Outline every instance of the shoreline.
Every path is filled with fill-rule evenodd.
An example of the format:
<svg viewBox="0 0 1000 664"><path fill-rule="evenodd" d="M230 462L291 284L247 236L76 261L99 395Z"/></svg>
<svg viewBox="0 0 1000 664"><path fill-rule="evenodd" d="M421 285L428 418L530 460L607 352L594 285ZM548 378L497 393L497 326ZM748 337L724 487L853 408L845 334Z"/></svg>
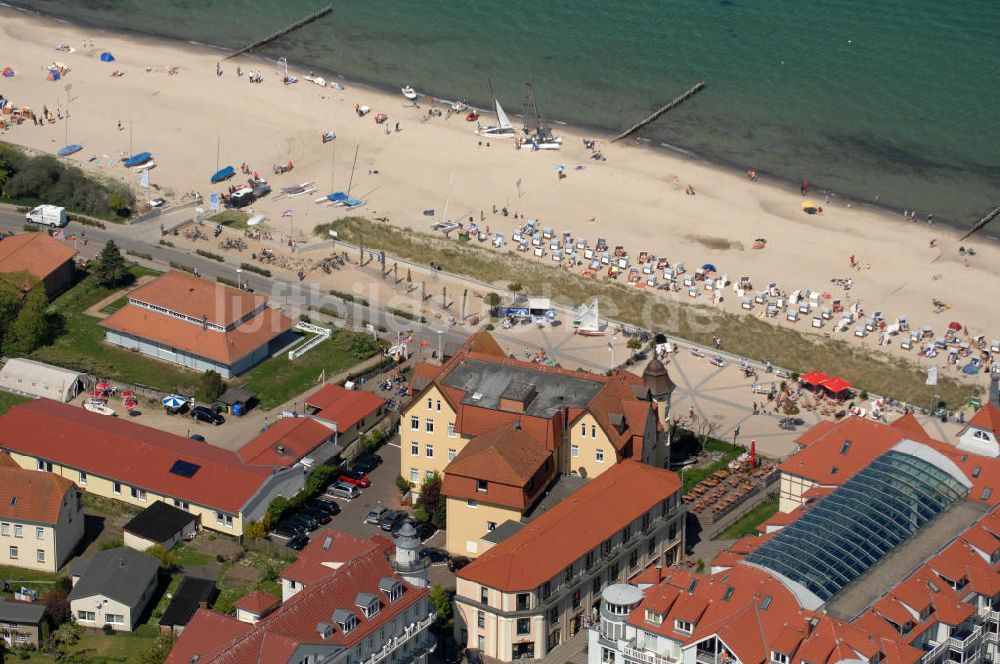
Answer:
<svg viewBox="0 0 1000 664"><path fill-rule="evenodd" d="M140 30L127 30L105 27L94 21L69 19L32 8L0 2L0 10L11 10L43 21L50 20L67 26L92 29L114 37L144 41L174 47L187 46L230 54L236 49L220 45ZM702 154L684 147L647 138L629 140L631 146L666 152L675 157L716 168L724 172L741 176L754 166L741 164L719 157ZM313 71L328 80L337 80L356 88L390 96L398 95L398 87L346 73L289 60L288 69L303 72ZM885 216L886 220L895 220L910 225L901 218L905 209L814 186L810 190L810 196L829 195L830 199L826 206L840 205L849 208L857 206ZM584 135L593 135L608 147L617 130L613 128L550 118L545 118L552 124L566 131ZM963 225L952 219L936 218L931 226L924 219L912 223L918 226L924 225L958 237L973 227L991 208L979 211L979 217ZM762 185L774 187L795 195L799 183L781 176L758 170L758 180ZM988 242L1000 247L1000 230L994 229L992 233L989 225L970 238L970 242ZM270 66L277 66L277 60L259 53L250 52L236 57L233 61L243 59L265 63ZM453 101L444 97L418 92L420 100L432 98L441 103ZM492 109L469 103L469 107L493 116ZM507 112L510 117L522 118L524 114Z"/></svg>

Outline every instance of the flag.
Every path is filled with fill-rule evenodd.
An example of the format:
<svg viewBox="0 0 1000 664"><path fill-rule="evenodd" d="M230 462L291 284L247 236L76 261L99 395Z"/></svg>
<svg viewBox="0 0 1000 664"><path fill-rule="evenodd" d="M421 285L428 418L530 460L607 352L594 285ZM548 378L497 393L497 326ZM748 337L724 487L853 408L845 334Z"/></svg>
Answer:
<svg viewBox="0 0 1000 664"><path fill-rule="evenodd" d="M926 380L926 385L932 386L937 385L938 381L938 369L936 366L928 367L927 379Z"/></svg>
<svg viewBox="0 0 1000 664"><path fill-rule="evenodd" d="M210 209L213 211L218 211L220 203L220 196L218 192L212 192L210 196Z"/></svg>
<svg viewBox="0 0 1000 664"><path fill-rule="evenodd" d="M140 177L139 186L143 188L149 188L150 186L149 177L150 179L149 170L150 169L142 170L142 173Z"/></svg>
<svg viewBox="0 0 1000 664"><path fill-rule="evenodd" d="M291 217L293 216L293 212L291 209L285 211L280 215L284 218L285 217Z"/></svg>

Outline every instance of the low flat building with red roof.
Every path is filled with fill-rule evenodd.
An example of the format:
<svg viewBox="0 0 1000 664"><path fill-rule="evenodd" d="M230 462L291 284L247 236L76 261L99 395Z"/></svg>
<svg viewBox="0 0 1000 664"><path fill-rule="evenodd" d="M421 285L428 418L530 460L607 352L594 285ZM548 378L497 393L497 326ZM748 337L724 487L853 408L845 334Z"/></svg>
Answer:
<svg viewBox="0 0 1000 664"><path fill-rule="evenodd" d="M275 608L276 599L253 592L236 603L238 613L253 613L255 620L237 619L201 608L185 629L166 660L167 664L300 664L304 662L400 662L424 664L436 641L428 629L436 617L428 602L426 579L417 584L403 571L407 542L396 546L396 551L381 537L364 540L331 532L324 538L315 538L283 575L296 574L309 565L309 581Z"/></svg>
<svg viewBox="0 0 1000 664"><path fill-rule="evenodd" d="M198 371L215 370L225 378L240 375L269 357L282 343L283 336L293 327L294 322L278 310L270 307L266 297L173 270L129 292L127 304L100 322L105 329L105 341Z"/></svg>
<svg viewBox="0 0 1000 664"><path fill-rule="evenodd" d="M311 412L313 417L324 422L337 431L337 440L344 449L359 436L368 431L383 418L387 411L387 401L378 395L366 390L348 389L335 384L326 384L303 400L304 404Z"/></svg>
<svg viewBox="0 0 1000 664"><path fill-rule="evenodd" d="M629 579L653 565L669 566L683 559L684 510L680 503L681 482L675 473L627 459L615 465L521 527L508 538L496 544L457 573L455 624L456 638L468 647L479 649L483 655L507 662L519 659L544 659L552 649L583 629L606 586Z"/></svg>
<svg viewBox="0 0 1000 664"><path fill-rule="evenodd" d="M285 468L290 467L311 454L323 445L333 440L336 433L330 426L308 417L285 417L277 420L264 431L247 443L236 452L245 463L256 465L265 465ZM320 464L327 459L320 459Z"/></svg>
<svg viewBox="0 0 1000 664"><path fill-rule="evenodd" d="M261 517L273 498L279 495L290 498L304 486L304 471L300 468L276 469L272 466L245 463L236 453L122 419L102 416L80 408L46 399L17 404L0 417L0 447L22 468L54 474L89 492L144 508L159 499L198 516L202 527L237 536L242 534L247 523Z"/></svg>
<svg viewBox="0 0 1000 664"><path fill-rule="evenodd" d="M40 283L43 287L47 296L52 299L73 285L75 278L75 259L77 251L43 232L28 232L0 239L0 280L6 280L18 289L26 291Z"/></svg>
<svg viewBox="0 0 1000 664"><path fill-rule="evenodd" d="M49 474L43 474L21 468L11 457L3 453L3 461L0 465L0 565L50 572L58 571L75 549L84 536L84 519L81 496L75 485L68 479Z"/></svg>

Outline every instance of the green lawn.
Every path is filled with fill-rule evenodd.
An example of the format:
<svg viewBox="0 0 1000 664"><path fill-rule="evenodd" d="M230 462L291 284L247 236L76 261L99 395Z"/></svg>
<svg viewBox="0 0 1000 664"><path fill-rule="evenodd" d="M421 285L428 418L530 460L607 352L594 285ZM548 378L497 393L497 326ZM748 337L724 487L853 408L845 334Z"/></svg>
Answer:
<svg viewBox="0 0 1000 664"><path fill-rule="evenodd" d="M184 568L204 565L214 560L213 556L194 550L189 544L182 543L173 549L173 559L176 566Z"/></svg>
<svg viewBox="0 0 1000 664"><path fill-rule="evenodd" d="M58 298L50 307L51 312L61 317L63 332L49 345L41 347L31 354L32 359L86 372L95 377L111 379L131 384L147 386L166 391L195 392L200 374L104 343L104 329L98 326L98 319L84 313L90 307L112 294L114 290L98 287L88 275L75 286ZM131 270L136 277L157 273L132 265Z"/></svg>
<svg viewBox="0 0 1000 664"><path fill-rule="evenodd" d="M709 451L721 452L723 456L720 460L705 467L686 469L682 470L682 493L687 492L704 479L719 470L726 468L728 463L740 455L744 450L722 441L710 440L705 444L705 449Z"/></svg>
<svg viewBox="0 0 1000 664"><path fill-rule="evenodd" d="M5 593L0 592L0 596L13 597L14 591L24 586L38 592L40 597L50 589L55 586L60 577L60 574L25 569L17 567L5 566L0 566L0 581L7 580L10 584L10 591Z"/></svg>
<svg viewBox="0 0 1000 664"><path fill-rule="evenodd" d="M329 340L319 344L294 361L290 360L284 352L262 363L235 381L246 389L258 394L263 408L270 409L288 401L318 383L323 371L328 379L373 356L379 351L379 347L369 335L343 330L336 330Z"/></svg>
<svg viewBox="0 0 1000 664"><path fill-rule="evenodd" d="M25 402L30 400L30 398L0 391L0 414L4 413L16 404Z"/></svg>
<svg viewBox="0 0 1000 664"><path fill-rule="evenodd" d="M117 311L126 305L128 301L127 295L123 295L123 296L117 299L105 306L99 311L106 314L111 314Z"/></svg>
<svg viewBox="0 0 1000 664"><path fill-rule="evenodd" d="M152 646L155 640L155 630L152 634L147 628L131 633L116 633L108 637L98 630L88 630L77 644L65 648L65 655L57 659L55 655L33 652L28 659L10 660L33 663L50 663L58 661L65 661L77 664L126 664L138 662L142 654Z"/></svg>
<svg viewBox="0 0 1000 664"><path fill-rule="evenodd" d="M220 224L235 229L247 229L248 227L246 223L249 218L248 214L240 210L232 209L228 209L206 218L208 222Z"/></svg>
<svg viewBox="0 0 1000 664"><path fill-rule="evenodd" d="M757 505L727 528L712 539L738 539L748 535L756 535L758 526L777 512L778 508L778 497L767 500Z"/></svg>

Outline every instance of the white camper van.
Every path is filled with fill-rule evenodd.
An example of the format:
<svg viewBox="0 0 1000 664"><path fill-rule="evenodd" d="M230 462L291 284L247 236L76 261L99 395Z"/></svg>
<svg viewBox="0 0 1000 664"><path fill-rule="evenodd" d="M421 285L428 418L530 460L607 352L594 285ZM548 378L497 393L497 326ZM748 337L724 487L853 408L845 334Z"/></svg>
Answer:
<svg viewBox="0 0 1000 664"><path fill-rule="evenodd" d="M36 207L26 214L26 218L28 222L55 227L66 227L68 220L65 208L51 205L41 205Z"/></svg>

